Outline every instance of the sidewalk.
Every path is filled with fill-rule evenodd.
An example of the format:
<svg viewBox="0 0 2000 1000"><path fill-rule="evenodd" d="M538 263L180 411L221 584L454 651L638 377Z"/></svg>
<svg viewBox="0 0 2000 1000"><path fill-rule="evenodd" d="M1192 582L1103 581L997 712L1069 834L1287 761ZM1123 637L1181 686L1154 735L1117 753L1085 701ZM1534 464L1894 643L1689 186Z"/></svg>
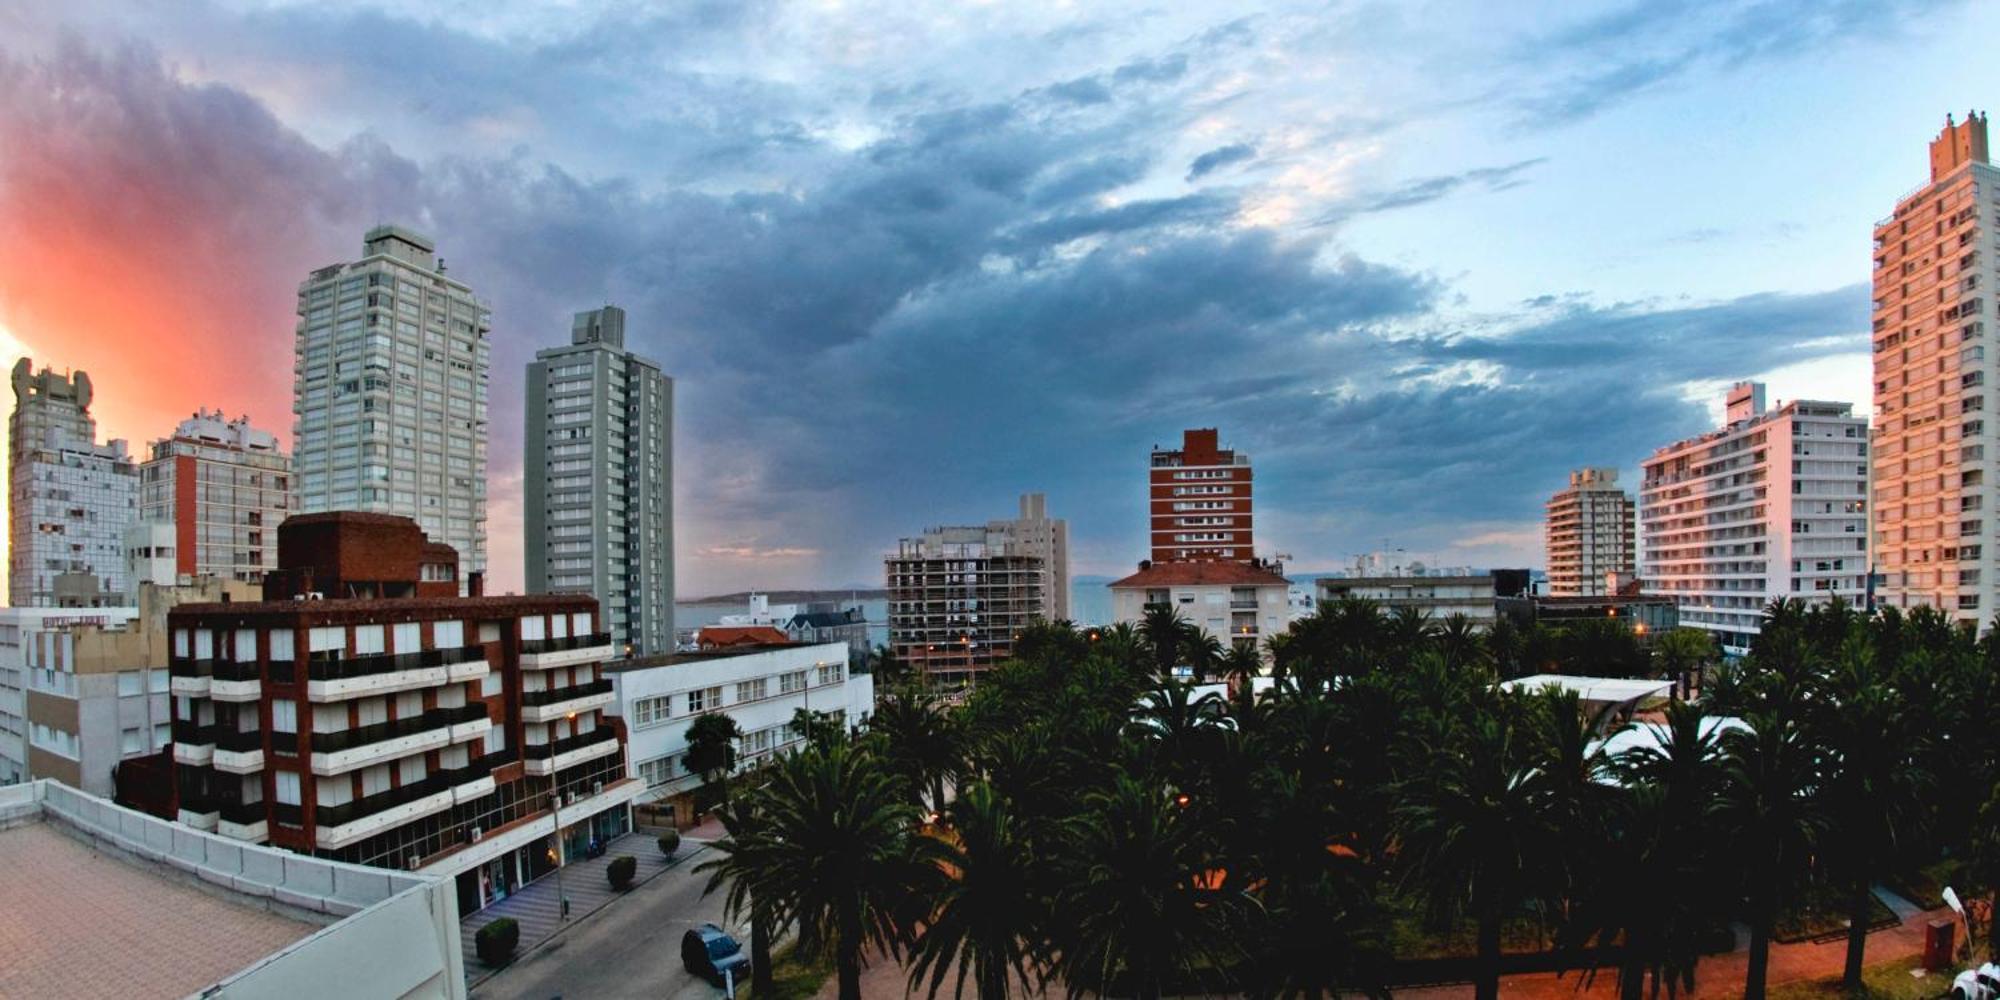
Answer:
<svg viewBox="0 0 2000 1000"><path fill-rule="evenodd" d="M512 896L461 919L462 951L468 986L475 986L499 970L479 960L474 937L479 928L501 917L511 917L520 924L520 939L513 958L517 963L565 927L573 925L626 893L611 889L606 872L611 858L627 853L637 860L633 888L698 855L707 843L686 838L672 860L661 855L653 835L630 832L610 842L603 857L574 861L562 869L562 886L571 903L569 921L561 921L554 873L517 890Z"/></svg>

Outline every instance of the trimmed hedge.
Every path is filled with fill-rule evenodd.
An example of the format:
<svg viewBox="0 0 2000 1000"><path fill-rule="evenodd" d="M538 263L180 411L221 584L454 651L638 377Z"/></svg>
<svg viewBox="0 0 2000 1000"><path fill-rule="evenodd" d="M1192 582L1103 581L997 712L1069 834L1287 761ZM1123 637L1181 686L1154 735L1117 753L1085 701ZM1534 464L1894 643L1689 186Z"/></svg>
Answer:
<svg viewBox="0 0 2000 1000"><path fill-rule="evenodd" d="M667 830L657 838L658 847L663 855L670 858L676 853L681 843L681 836L676 830Z"/></svg>
<svg viewBox="0 0 2000 1000"><path fill-rule="evenodd" d="M518 944L520 932L518 924L513 918L501 917L481 927L475 934L475 949L480 959L489 966L503 965L509 960Z"/></svg>
<svg viewBox="0 0 2000 1000"><path fill-rule="evenodd" d="M611 859L607 868L607 879L614 890L622 890L630 886L636 874L636 859L630 855L620 855Z"/></svg>

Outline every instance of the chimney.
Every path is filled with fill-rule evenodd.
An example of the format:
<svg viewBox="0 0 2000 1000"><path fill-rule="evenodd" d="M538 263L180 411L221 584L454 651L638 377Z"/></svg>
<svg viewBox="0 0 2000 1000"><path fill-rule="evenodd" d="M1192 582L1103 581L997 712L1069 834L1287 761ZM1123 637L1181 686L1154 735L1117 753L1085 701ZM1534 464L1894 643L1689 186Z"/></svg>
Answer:
<svg viewBox="0 0 2000 1000"><path fill-rule="evenodd" d="M484 596L484 571L473 571L467 575L467 596L478 597Z"/></svg>

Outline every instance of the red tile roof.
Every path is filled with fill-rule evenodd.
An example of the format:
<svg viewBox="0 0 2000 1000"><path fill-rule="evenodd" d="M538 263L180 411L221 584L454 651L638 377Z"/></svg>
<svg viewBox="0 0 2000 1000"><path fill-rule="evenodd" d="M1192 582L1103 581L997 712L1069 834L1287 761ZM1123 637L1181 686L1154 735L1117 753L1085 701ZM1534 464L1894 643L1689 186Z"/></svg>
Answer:
<svg viewBox="0 0 2000 1000"><path fill-rule="evenodd" d="M792 642L787 634L772 626L708 626L700 629L697 635L697 644L703 648L710 648L742 646L788 645Z"/></svg>
<svg viewBox="0 0 2000 1000"><path fill-rule="evenodd" d="M1111 583L1109 587L1116 589L1171 586L1289 586L1289 581L1278 573L1252 564L1232 561L1158 562L1129 576Z"/></svg>

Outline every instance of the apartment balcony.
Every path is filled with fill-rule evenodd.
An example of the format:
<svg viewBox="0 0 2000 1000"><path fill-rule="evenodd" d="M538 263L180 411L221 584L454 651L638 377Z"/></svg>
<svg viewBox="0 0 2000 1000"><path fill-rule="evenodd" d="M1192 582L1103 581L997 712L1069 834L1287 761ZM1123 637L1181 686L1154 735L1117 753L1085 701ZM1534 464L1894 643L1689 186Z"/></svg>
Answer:
<svg viewBox="0 0 2000 1000"><path fill-rule="evenodd" d="M262 688L261 668L255 663L240 663L225 661L215 661L212 665L208 695L216 701L238 703L258 702L261 698Z"/></svg>
<svg viewBox="0 0 2000 1000"><path fill-rule="evenodd" d="M170 692L176 696L206 698L210 693L214 663L213 659L196 659L184 657L173 657L170 661Z"/></svg>
<svg viewBox="0 0 2000 1000"><path fill-rule="evenodd" d="M571 714L601 708L610 704L613 698L611 680L605 679L555 690L524 692L521 698L521 718L524 723L545 723Z"/></svg>
<svg viewBox="0 0 2000 1000"><path fill-rule="evenodd" d="M217 770L239 775L259 772L264 768L263 734L258 731L245 732L222 730L215 734L212 755L212 766Z"/></svg>
<svg viewBox="0 0 2000 1000"><path fill-rule="evenodd" d="M550 743L523 746L522 752L526 774L543 776L572 767L583 762L617 753L620 746L615 733L607 726L601 726L590 732L574 735Z"/></svg>
<svg viewBox="0 0 2000 1000"><path fill-rule="evenodd" d="M337 805L320 805L315 807L315 845L322 849L337 849L411 821L449 809L455 802L448 774L432 774L417 782L390 789Z"/></svg>
<svg viewBox="0 0 2000 1000"><path fill-rule="evenodd" d="M542 670L608 660L614 652L608 633L594 633L589 635L524 641L521 646L520 663L523 670Z"/></svg>
<svg viewBox="0 0 2000 1000"><path fill-rule="evenodd" d="M461 727L483 733L491 725L482 702L455 708L436 709L411 718L392 720L351 729L311 733L311 765L314 774L324 776L344 773L355 769L446 746L452 744L454 730Z"/></svg>
<svg viewBox="0 0 2000 1000"><path fill-rule="evenodd" d="M217 831L219 824L219 805L211 801L197 801L182 801L177 814L177 821L192 828L209 832Z"/></svg>
<svg viewBox="0 0 2000 1000"><path fill-rule="evenodd" d="M254 843L261 843L268 840L268 825L264 802L250 803L226 803L220 806L215 831L220 835Z"/></svg>
<svg viewBox="0 0 2000 1000"><path fill-rule="evenodd" d="M439 686L451 682L475 679L489 672L483 646L474 646L403 653L315 659L308 664L307 694L310 701L329 702Z"/></svg>
<svg viewBox="0 0 2000 1000"><path fill-rule="evenodd" d="M213 725L205 726L182 720L174 720L172 724L173 756L177 763L194 766L209 766L212 762L217 738L224 733L223 727Z"/></svg>

